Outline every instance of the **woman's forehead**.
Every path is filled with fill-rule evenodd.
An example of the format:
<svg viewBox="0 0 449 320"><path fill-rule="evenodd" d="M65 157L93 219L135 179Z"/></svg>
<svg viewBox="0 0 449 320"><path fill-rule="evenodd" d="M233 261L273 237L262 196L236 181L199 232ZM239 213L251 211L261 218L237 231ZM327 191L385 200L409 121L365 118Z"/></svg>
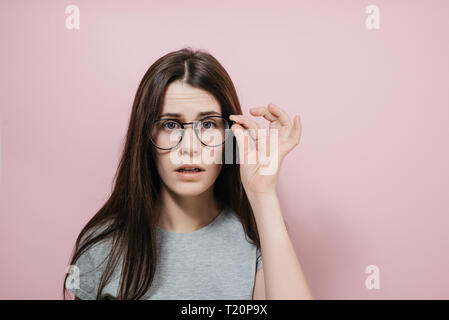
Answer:
<svg viewBox="0 0 449 320"><path fill-rule="evenodd" d="M162 107L161 114L168 113L175 113L182 114L185 116L193 116L200 112L214 111L221 114L221 109L219 104L215 98L208 91L193 87L187 84L171 83L167 89L165 94L164 103Z"/></svg>

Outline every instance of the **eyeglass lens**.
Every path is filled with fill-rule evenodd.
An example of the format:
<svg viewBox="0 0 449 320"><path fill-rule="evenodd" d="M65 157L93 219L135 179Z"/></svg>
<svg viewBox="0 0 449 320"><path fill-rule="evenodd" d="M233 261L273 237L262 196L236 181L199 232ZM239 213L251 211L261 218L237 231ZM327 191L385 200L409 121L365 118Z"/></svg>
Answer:
<svg viewBox="0 0 449 320"><path fill-rule="evenodd" d="M200 120L195 129L195 134L203 144L212 147L221 145L227 138L229 134L229 128L228 123L223 117L207 117ZM165 149L174 148L181 140L184 134L184 130L179 122L173 119L162 119L154 122L151 137L153 142L158 148Z"/></svg>

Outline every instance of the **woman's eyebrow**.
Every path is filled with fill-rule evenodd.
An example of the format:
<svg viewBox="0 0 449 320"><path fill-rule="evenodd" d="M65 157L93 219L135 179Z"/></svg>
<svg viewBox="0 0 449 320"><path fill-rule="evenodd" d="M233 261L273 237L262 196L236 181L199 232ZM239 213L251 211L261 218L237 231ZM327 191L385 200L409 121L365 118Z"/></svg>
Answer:
<svg viewBox="0 0 449 320"><path fill-rule="evenodd" d="M197 118L204 116L211 115L217 115L221 116L221 113L219 113L215 111L203 111L205 112L200 112L197 114ZM182 118L183 116L182 114L176 113L164 113L159 116L161 117L165 117L163 116L178 118Z"/></svg>

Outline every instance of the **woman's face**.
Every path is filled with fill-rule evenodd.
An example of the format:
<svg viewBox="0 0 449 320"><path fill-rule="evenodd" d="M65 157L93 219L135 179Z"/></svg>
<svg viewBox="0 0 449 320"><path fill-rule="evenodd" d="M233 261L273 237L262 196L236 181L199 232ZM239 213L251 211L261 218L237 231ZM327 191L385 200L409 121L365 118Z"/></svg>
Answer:
<svg viewBox="0 0 449 320"><path fill-rule="evenodd" d="M185 130L184 135L180 143L174 149L168 150L162 150L155 148L156 165L164 186L180 196L191 196L198 195L206 191L213 185L219 174L222 167L222 159L223 145L215 147L204 146L197 137L195 133L192 125L185 125ZM204 90L193 87L180 81L176 81L171 83L167 88L161 114L158 119L178 119L181 123L196 121L206 116L199 113L209 112L214 113L210 115L222 115L220 104L217 101L211 94ZM181 174L176 169L185 164L201 166L200 167L205 170L193 175ZM165 123L163 129L165 133L176 131L176 124L172 122L163 122L159 121L159 125ZM206 122L204 127L208 128L212 125Z"/></svg>

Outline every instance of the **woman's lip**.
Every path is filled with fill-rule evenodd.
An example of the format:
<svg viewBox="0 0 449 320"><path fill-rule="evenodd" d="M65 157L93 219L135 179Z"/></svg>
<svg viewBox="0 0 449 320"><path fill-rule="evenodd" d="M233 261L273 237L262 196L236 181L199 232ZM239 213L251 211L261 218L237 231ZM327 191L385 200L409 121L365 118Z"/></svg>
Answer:
<svg viewBox="0 0 449 320"><path fill-rule="evenodd" d="M203 171L190 172L184 171L175 171L178 177L185 178L196 178L200 176Z"/></svg>
<svg viewBox="0 0 449 320"><path fill-rule="evenodd" d="M201 171L205 171L204 170L198 167L187 167L183 169L197 169ZM180 168L176 169L174 170L177 171L181 170L181 168Z"/></svg>

